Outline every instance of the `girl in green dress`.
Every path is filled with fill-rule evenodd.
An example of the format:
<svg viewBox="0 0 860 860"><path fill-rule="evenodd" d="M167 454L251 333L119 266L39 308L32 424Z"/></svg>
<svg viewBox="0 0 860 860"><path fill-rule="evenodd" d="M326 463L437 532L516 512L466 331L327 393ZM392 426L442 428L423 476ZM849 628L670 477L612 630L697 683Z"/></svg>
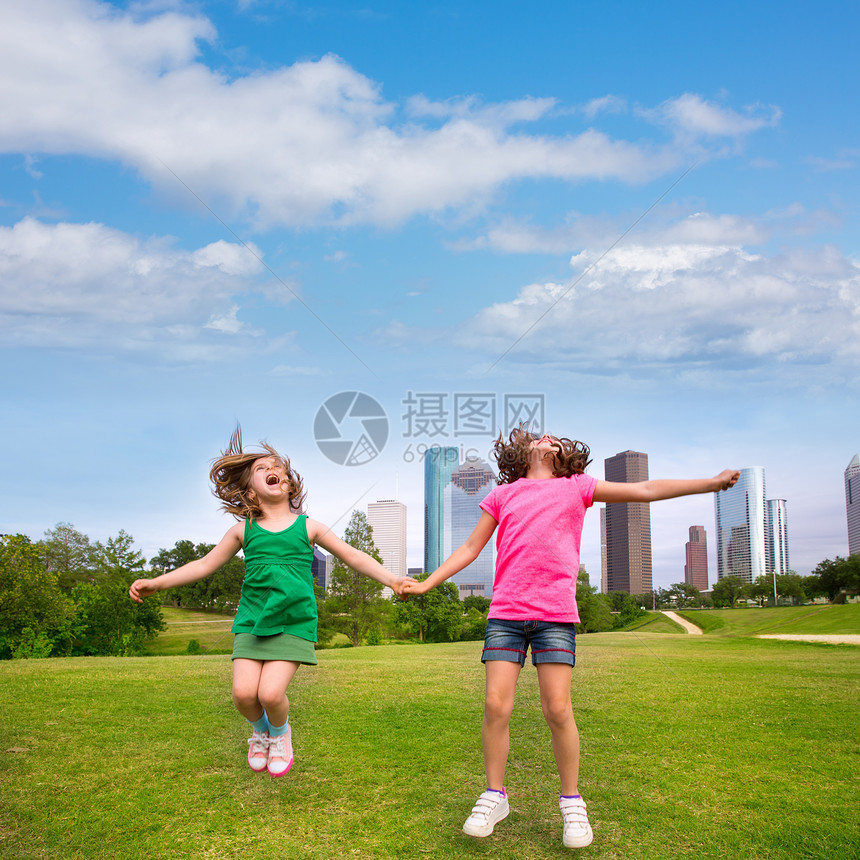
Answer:
<svg viewBox="0 0 860 860"><path fill-rule="evenodd" d="M215 495L222 500L222 507L240 520L206 556L152 579L138 579L130 586L130 596L137 601L156 592L198 581L214 573L242 549L247 566L239 605L232 629L234 634L232 699L238 711L251 723L253 730L249 743L248 763L252 770L282 777L292 768L293 756L287 687L301 664L316 665L314 646L317 630L317 613L311 565L316 543L357 571L392 588L399 595L403 580L393 575L372 557L339 539L329 528L301 513L305 494L301 479L288 460L264 443L260 452L243 452L240 428L236 428L227 450L215 461L210 472Z"/></svg>

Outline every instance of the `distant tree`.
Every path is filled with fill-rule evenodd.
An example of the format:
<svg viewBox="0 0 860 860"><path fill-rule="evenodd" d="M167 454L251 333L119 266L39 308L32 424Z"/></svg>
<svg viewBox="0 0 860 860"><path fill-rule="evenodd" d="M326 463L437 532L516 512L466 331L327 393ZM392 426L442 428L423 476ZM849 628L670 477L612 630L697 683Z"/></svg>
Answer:
<svg viewBox="0 0 860 860"><path fill-rule="evenodd" d="M60 522L52 529L46 530L44 539L37 544L46 570L57 574L59 587L65 591L70 591L78 582L92 581L94 564L93 557L95 548L91 543L89 537L80 532L70 523Z"/></svg>
<svg viewBox="0 0 860 860"><path fill-rule="evenodd" d="M845 558L837 556L834 560L825 560L817 565L812 574L818 581L816 591L825 594L831 602L837 601L842 592L853 593L860 593L860 553Z"/></svg>
<svg viewBox="0 0 860 860"><path fill-rule="evenodd" d="M484 639L487 625L487 614L472 605L467 610L463 620L459 639L463 641L472 641Z"/></svg>
<svg viewBox="0 0 860 860"><path fill-rule="evenodd" d="M712 591L712 599L715 607L725 606L729 607L733 607L739 599L743 596L746 585L745 581L741 577L735 576L729 576L718 580L714 585Z"/></svg>
<svg viewBox="0 0 860 860"><path fill-rule="evenodd" d="M0 538L0 658L7 659L16 656L49 656L53 653L61 653L69 636L74 614L74 602L59 588L58 573L45 568L41 548L22 535L5 535Z"/></svg>
<svg viewBox="0 0 860 860"><path fill-rule="evenodd" d="M145 558L134 546L133 537L121 529L118 534L103 544L97 541L94 546L94 582L80 582L71 592L76 605L76 621L80 629L72 647L72 654L123 656L138 653L143 650L146 640L165 628L158 598L154 596L147 598L140 604L130 600L128 594L129 585L144 573Z"/></svg>
<svg viewBox="0 0 860 860"><path fill-rule="evenodd" d="M396 600L397 615L400 624L409 628L421 641L434 642L457 641L463 624L463 608L456 585L449 581L442 583L423 595L412 595L406 600ZM416 578L423 581L430 575L426 573Z"/></svg>
<svg viewBox="0 0 860 860"><path fill-rule="evenodd" d="M806 602L806 596L804 588L804 578L792 571L787 574L776 576L776 589L779 597L790 599L795 605Z"/></svg>
<svg viewBox="0 0 860 860"><path fill-rule="evenodd" d="M677 607L683 608L701 605L701 593L698 588L689 583L683 582L679 582L671 585L667 592L669 598Z"/></svg>
<svg viewBox="0 0 860 860"><path fill-rule="evenodd" d="M462 602L464 610L467 611L473 608L486 615L491 604L491 599L480 595L468 595Z"/></svg>
<svg viewBox="0 0 860 860"><path fill-rule="evenodd" d="M347 566L339 559L335 558L332 573L330 592L325 602L327 622L347 635L354 646L359 646L373 625L380 625L384 617L384 600L381 596L383 585ZM368 523L366 515L359 511L353 511L343 537L345 542L369 555L381 563L381 557L373 541L372 528Z"/></svg>
<svg viewBox="0 0 860 860"><path fill-rule="evenodd" d="M744 596L757 601L760 606L764 606L773 595L773 581L772 576L762 575L757 578L754 582L746 584L743 591Z"/></svg>
<svg viewBox="0 0 860 860"><path fill-rule="evenodd" d="M631 595L625 592L615 591L608 593L607 597L614 612L618 613L615 628L626 628L646 614L641 607L644 605L642 601L642 596Z"/></svg>

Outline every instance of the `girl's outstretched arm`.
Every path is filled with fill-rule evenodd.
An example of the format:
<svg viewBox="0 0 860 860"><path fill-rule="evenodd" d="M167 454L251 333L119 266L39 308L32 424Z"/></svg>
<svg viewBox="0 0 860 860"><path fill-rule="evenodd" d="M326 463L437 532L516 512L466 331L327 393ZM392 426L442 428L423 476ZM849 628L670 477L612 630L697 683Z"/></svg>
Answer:
<svg viewBox="0 0 860 860"><path fill-rule="evenodd" d="M464 544L456 550L426 579L422 581L411 579L405 580L403 584L403 597L412 594L423 594L450 578L476 559L491 537L497 526L497 521L487 512L483 511L480 520Z"/></svg>
<svg viewBox="0 0 860 860"><path fill-rule="evenodd" d="M735 485L740 475L740 471L728 469L714 477L707 479L692 479L684 480L658 479L632 483L598 481L594 491L593 500L597 502L615 503L624 502L650 502L690 495L726 490Z"/></svg>
<svg viewBox="0 0 860 860"><path fill-rule="evenodd" d="M243 547L244 524L240 523L232 527L215 547L203 557L181 566L174 570L151 579L137 579L130 587L129 594L132 599L140 603L142 599L159 591L192 583L209 576L229 561Z"/></svg>
<svg viewBox="0 0 860 860"><path fill-rule="evenodd" d="M399 597L404 578L395 576L376 560L366 553L352 546L336 536L332 530L320 522L309 519L307 521L308 536L312 543L318 544L341 560L352 569L393 589Z"/></svg>

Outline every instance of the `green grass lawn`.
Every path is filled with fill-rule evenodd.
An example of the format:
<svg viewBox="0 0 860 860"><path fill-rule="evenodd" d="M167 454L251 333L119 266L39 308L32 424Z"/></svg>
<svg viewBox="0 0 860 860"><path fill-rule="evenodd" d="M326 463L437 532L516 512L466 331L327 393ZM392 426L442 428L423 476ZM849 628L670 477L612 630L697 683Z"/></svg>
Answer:
<svg viewBox="0 0 860 860"><path fill-rule="evenodd" d="M277 780L250 772L245 763L247 727L230 705L230 661L228 656L53 659L0 663L0 857L31 860L125 858L256 858L438 858L558 858L573 853L563 848L557 803L558 781L531 665L522 673L512 725L512 749L507 778L513 813L487 840L471 840L459 830L484 782L480 744L483 679L479 642L321 651L319 667L300 670L290 688L296 764L287 777ZM582 789L595 831L594 845L575 853L586 858L705 858L854 860L860 851L860 821L855 811L860 781L860 652L857 648L732 637L618 633L580 637L573 687L574 706L583 741Z"/></svg>

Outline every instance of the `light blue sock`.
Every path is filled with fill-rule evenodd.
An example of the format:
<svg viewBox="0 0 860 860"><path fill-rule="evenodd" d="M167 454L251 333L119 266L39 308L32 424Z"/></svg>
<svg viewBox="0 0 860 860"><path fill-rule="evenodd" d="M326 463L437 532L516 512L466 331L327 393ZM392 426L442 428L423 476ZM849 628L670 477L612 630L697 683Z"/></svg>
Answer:
<svg viewBox="0 0 860 860"><path fill-rule="evenodd" d="M270 731L270 725L266 714L264 710L262 717L255 721L249 721L255 731L263 733Z"/></svg>
<svg viewBox="0 0 860 860"><path fill-rule="evenodd" d="M282 726L274 726L270 725L269 729L269 733L270 737L276 737L284 735L286 733L289 723L289 716Z"/></svg>

